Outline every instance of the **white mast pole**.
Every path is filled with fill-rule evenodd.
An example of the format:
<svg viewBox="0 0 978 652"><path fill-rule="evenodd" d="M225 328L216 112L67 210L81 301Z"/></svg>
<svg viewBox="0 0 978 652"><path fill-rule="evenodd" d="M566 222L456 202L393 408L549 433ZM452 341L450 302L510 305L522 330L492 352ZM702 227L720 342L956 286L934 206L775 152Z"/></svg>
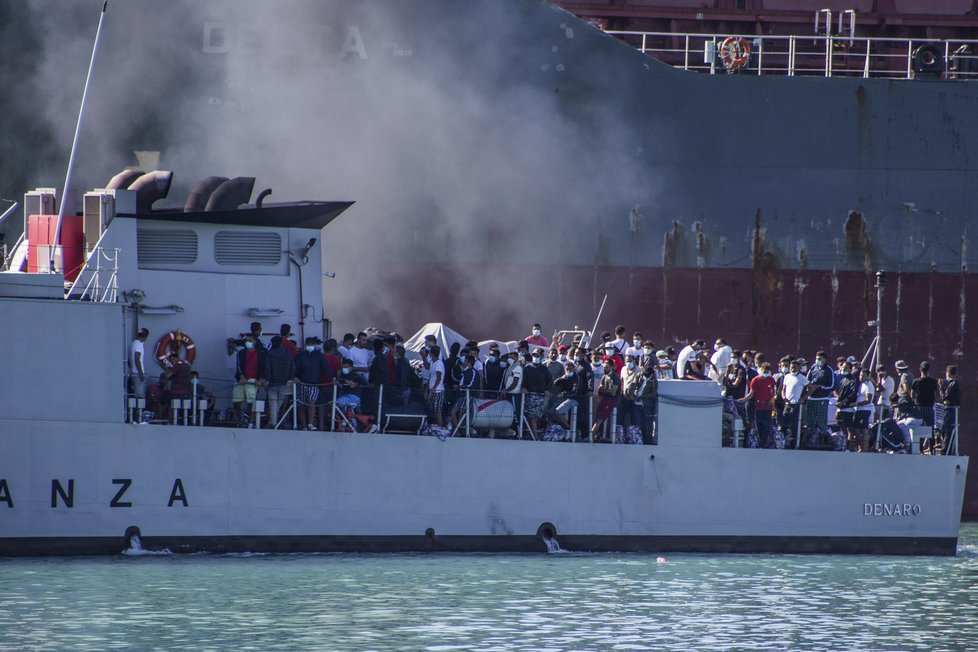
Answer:
<svg viewBox="0 0 978 652"><path fill-rule="evenodd" d="M70 186L73 167L87 96L94 66L98 44L107 8L107 0L105 0L101 11L89 66L80 106L68 163L65 181L58 211L58 218L53 241L51 245L49 261L51 271L54 271L55 252L59 243L68 190Z"/></svg>

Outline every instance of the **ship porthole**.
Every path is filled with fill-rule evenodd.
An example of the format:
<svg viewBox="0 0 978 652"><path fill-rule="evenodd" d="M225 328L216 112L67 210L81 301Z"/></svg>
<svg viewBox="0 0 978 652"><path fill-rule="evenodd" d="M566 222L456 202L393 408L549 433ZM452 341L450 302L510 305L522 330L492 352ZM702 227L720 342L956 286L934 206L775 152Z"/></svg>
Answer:
<svg viewBox="0 0 978 652"><path fill-rule="evenodd" d="M556 528L551 522L545 522L539 526L537 532L537 536L542 538L546 540L553 539L556 535Z"/></svg>

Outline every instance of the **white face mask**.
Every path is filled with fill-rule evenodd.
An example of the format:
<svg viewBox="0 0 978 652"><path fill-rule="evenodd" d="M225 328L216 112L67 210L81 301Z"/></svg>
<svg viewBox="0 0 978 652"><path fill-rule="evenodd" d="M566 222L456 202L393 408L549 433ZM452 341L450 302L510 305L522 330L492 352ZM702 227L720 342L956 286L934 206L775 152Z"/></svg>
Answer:
<svg viewBox="0 0 978 652"><path fill-rule="evenodd" d="M573 371L569 371L565 373L566 377L570 378L574 376L574 372Z"/></svg>
<svg viewBox="0 0 978 652"><path fill-rule="evenodd" d="M651 355L653 351L652 350L651 348L644 348L643 351L645 355Z"/></svg>
<svg viewBox="0 0 978 652"><path fill-rule="evenodd" d="M762 377L766 378L770 376L771 376L770 372L762 372L761 375Z"/></svg>
<svg viewBox="0 0 978 652"><path fill-rule="evenodd" d="M532 359L534 364L540 364L542 361L543 360L539 357L535 357Z"/></svg>
<svg viewBox="0 0 978 652"><path fill-rule="evenodd" d="M635 363L633 362L628 362L627 365L628 369L631 370L635 368Z"/></svg>
<svg viewBox="0 0 978 652"><path fill-rule="evenodd" d="M246 341L248 342L245 342L245 348L250 350L254 348L254 343L250 341Z"/></svg>
<svg viewBox="0 0 978 652"><path fill-rule="evenodd" d="M532 331L532 335L537 337L541 335L541 330L539 329L533 329Z"/></svg>
<svg viewBox="0 0 978 652"><path fill-rule="evenodd" d="M487 357L488 361L488 362L492 363L496 362L496 357L491 355Z"/></svg>
<svg viewBox="0 0 978 652"><path fill-rule="evenodd" d="M503 360L500 361L500 365L502 368L506 368L508 365L508 360L503 359Z"/></svg>
<svg viewBox="0 0 978 652"><path fill-rule="evenodd" d="M560 363L561 361L562 363L567 361L567 356L564 354L560 354L559 359Z"/></svg>
<svg viewBox="0 0 978 652"><path fill-rule="evenodd" d="M641 341L636 339L637 340L633 340L633 345L636 349L637 348L641 346Z"/></svg>
<svg viewBox="0 0 978 652"><path fill-rule="evenodd" d="M780 370L782 374L787 373L789 372L789 368L787 367L781 367Z"/></svg>
<svg viewBox="0 0 978 652"><path fill-rule="evenodd" d="M807 365L803 365L801 368L801 372L804 373L808 371L808 369Z"/></svg>
<svg viewBox="0 0 978 652"><path fill-rule="evenodd" d="M309 345L305 347L306 351L311 353L315 351L315 346L311 345Z"/></svg>

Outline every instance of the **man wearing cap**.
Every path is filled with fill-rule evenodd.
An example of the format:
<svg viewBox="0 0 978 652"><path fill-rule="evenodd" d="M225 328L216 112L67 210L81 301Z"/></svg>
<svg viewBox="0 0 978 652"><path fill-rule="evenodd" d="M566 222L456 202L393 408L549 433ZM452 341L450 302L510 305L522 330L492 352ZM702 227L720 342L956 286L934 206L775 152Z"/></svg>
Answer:
<svg viewBox="0 0 978 652"><path fill-rule="evenodd" d="M658 380L670 380L675 378L673 363L666 350L659 350L656 354L656 374Z"/></svg>
<svg viewBox="0 0 978 652"><path fill-rule="evenodd" d="M549 341L542 334L542 326L538 323L532 324L531 335L524 340L528 345L536 347L543 347L545 348L549 346Z"/></svg>
<svg viewBox="0 0 978 652"><path fill-rule="evenodd" d="M620 355L611 341L604 344L604 352L606 357L610 358L614 369L614 373L620 375L622 370L624 367L624 358L621 354Z"/></svg>
<svg viewBox="0 0 978 652"><path fill-rule="evenodd" d="M913 377L909 372L909 365L902 359L896 361L895 366L897 374L896 388L896 401L895 408L899 411L902 416L906 416L912 408L913 402L911 396L911 389L913 381Z"/></svg>

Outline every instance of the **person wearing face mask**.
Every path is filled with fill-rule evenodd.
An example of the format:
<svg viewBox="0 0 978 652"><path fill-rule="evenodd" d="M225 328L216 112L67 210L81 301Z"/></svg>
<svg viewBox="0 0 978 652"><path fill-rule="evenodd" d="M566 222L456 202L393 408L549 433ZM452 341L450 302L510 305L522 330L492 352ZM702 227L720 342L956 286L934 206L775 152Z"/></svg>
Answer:
<svg viewBox="0 0 978 652"><path fill-rule="evenodd" d="M544 361L543 349L535 349L530 363L523 368L524 408L524 414L530 427L533 438L537 439L541 419L544 415L546 394L551 390L553 381Z"/></svg>
<svg viewBox="0 0 978 652"><path fill-rule="evenodd" d="M724 338L719 338L715 341L714 348L714 352L710 359L712 366L709 374L712 379L722 386L722 372L727 369L732 357L732 350Z"/></svg>
<svg viewBox="0 0 978 652"><path fill-rule="evenodd" d="M490 394L498 394L502 387L503 376L508 365L508 359L503 367L498 345L493 343L489 348L489 352L484 365L484 381L483 385L486 391Z"/></svg>
<svg viewBox="0 0 978 652"><path fill-rule="evenodd" d="M343 360L343 365L340 375L336 380L337 390L336 406L341 412L349 408L358 413L362 402L363 387L367 386L367 380L360 374L354 370L354 362L348 358Z"/></svg>
<svg viewBox="0 0 978 652"><path fill-rule="evenodd" d="M656 374L658 380L671 380L675 378L675 372L674 365L666 350L659 350L656 354Z"/></svg>
<svg viewBox="0 0 978 652"><path fill-rule="evenodd" d="M545 364L551 376L551 382L554 382L563 375L564 370L563 365L559 361L559 354L556 347L551 347L548 352L548 356Z"/></svg>
<svg viewBox="0 0 978 652"><path fill-rule="evenodd" d="M591 362L592 386L592 392L594 396L598 396L598 390L600 386L601 379L604 373L603 355L601 351L597 350L592 353Z"/></svg>
<svg viewBox="0 0 978 652"><path fill-rule="evenodd" d="M814 366L808 371L808 378L810 385L807 404L805 411L805 424L808 429L810 438L815 439L827 433L828 425L828 404L835 388L835 378L832 370L827 363L828 357L825 351L821 350L816 353Z"/></svg>
<svg viewBox="0 0 978 652"><path fill-rule="evenodd" d="M637 364L643 353L643 335L639 332L635 332L632 337L630 344L625 351L625 356L631 355L635 357Z"/></svg>
<svg viewBox="0 0 978 652"><path fill-rule="evenodd" d="M592 394L594 390L594 377L592 371L592 366L589 361L588 351L583 348L576 348L573 360L576 364L576 373L582 376L584 386L588 395Z"/></svg>
<svg viewBox="0 0 978 652"><path fill-rule="evenodd" d="M387 352L384 344L382 340L378 338L373 341L372 347L373 351L373 358L370 364L368 374L368 384L374 387L389 384L388 373L388 367L386 358Z"/></svg>
<svg viewBox="0 0 978 652"><path fill-rule="evenodd" d="M638 363L639 367L644 368L650 365L655 366L656 364L656 351L654 347L654 342L651 340L644 340L642 343L642 348L641 353L638 359Z"/></svg>
<svg viewBox="0 0 978 652"><path fill-rule="evenodd" d="M656 440L655 428L657 409L658 382L655 366L650 364L642 368L642 378L637 395L636 402L640 404L642 413L642 420L641 424L643 436L643 443L650 445L654 444Z"/></svg>
<svg viewBox="0 0 978 652"><path fill-rule="evenodd" d="M642 429L644 418L641 403L639 397L642 381L642 371L637 364L637 358L632 355L627 355L624 369L621 373L621 399L619 407L620 415L619 421L626 428L633 426Z"/></svg>
<svg viewBox="0 0 978 652"><path fill-rule="evenodd" d="M776 384L775 393L775 415L776 423L783 428L784 400L782 394L784 379L790 371L791 356L785 356L780 359L778 372L773 375Z"/></svg>
<svg viewBox="0 0 978 652"><path fill-rule="evenodd" d="M241 427L248 427L254 417L253 410L257 396L257 385L264 367L265 357L265 350L257 346L255 336L247 335L243 341L243 348L238 351L235 378L237 382L232 391L232 405L238 422ZM252 407L247 412L241 408L246 401Z"/></svg>
<svg viewBox="0 0 978 652"><path fill-rule="evenodd" d="M558 356L557 360L562 366L566 364L569 360L568 353L568 346L564 345L558 346Z"/></svg>
<svg viewBox="0 0 978 652"><path fill-rule="evenodd" d="M531 331L531 335L525 339L528 345L536 347L549 347L549 342L546 337L542 336L542 328L540 324L536 323L532 325Z"/></svg>
<svg viewBox="0 0 978 652"><path fill-rule="evenodd" d="M605 356L610 359L614 368L614 373L619 374L619 376L624 366L624 358L611 343L607 343L604 347Z"/></svg>
<svg viewBox="0 0 978 652"><path fill-rule="evenodd" d="M769 363L765 362L760 364L759 374L750 380L747 393L740 401L746 405L754 404L753 414L747 415L756 430L758 438L758 447L763 448L773 447L774 442L771 436L772 416L774 409L774 400L776 389L776 382L772 376Z"/></svg>
<svg viewBox="0 0 978 652"><path fill-rule="evenodd" d="M612 415L620 398L622 380L619 375L615 373L611 359L606 355L603 359L603 371L597 392L599 399L595 412L591 433L595 441L608 440L602 434L604 425Z"/></svg>
<svg viewBox="0 0 978 652"><path fill-rule="evenodd" d="M452 423L456 424L460 422L463 413L464 415L467 391L471 397L473 392L478 391L478 375L474 367L475 363L475 358L467 348L460 361L458 380L458 388L457 397L454 402L450 417Z"/></svg>
<svg viewBox="0 0 978 652"><path fill-rule="evenodd" d="M781 394L785 405L782 419L782 430L784 434L786 447L790 446L789 442L793 441L795 436L800 436L798 430L800 413L810 388L808 379L801 371L801 366L798 360L794 360L789 363L789 371L783 379ZM801 444L795 439L796 447Z"/></svg>
<svg viewBox="0 0 978 652"><path fill-rule="evenodd" d="M317 337L306 337L304 349L299 352L295 360L295 375L292 382L298 383L296 396L297 404L297 416L300 429L316 430L315 419L319 396L321 391L319 385L323 374L328 378L332 378L332 371L327 364L323 355L317 351ZM327 428L327 423L320 423L323 429Z"/></svg>
<svg viewBox="0 0 978 652"><path fill-rule="evenodd" d="M269 407L269 422L273 428L279 419L279 409L282 401L289 393L289 384L295 376L295 363L290 352L284 345L285 340L280 336L274 336L271 341L271 347L265 356L265 360L262 375Z"/></svg>
<svg viewBox="0 0 978 652"><path fill-rule="evenodd" d="M553 384L556 395L553 406L550 410L549 415L553 421L555 421L564 428L570 430L571 426L569 420L572 410L578 407L578 398L581 394L581 379L575 372L576 363L568 362L564 365L564 374Z"/></svg>

